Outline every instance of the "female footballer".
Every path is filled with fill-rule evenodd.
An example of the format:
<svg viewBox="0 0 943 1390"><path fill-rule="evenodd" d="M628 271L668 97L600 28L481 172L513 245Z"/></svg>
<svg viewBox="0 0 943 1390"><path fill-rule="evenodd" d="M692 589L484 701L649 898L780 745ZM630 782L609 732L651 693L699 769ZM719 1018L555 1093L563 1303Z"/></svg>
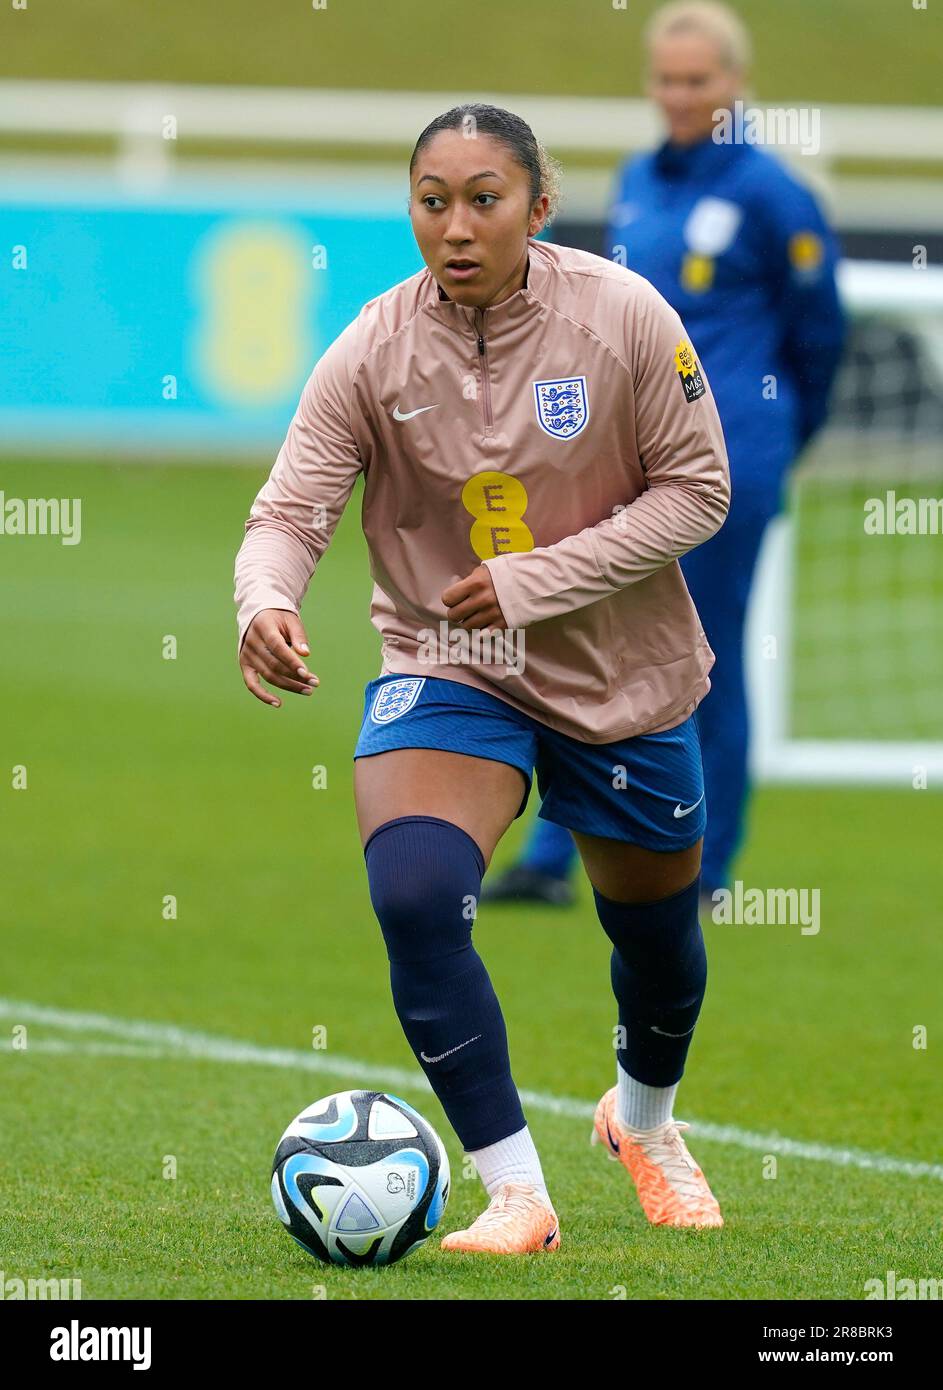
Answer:
<svg viewBox="0 0 943 1390"><path fill-rule="evenodd" d="M545 816L573 832L611 949L611 980L618 1007L616 1083L598 1102L593 1135L629 1171L649 1221L672 1226L721 1226L721 1212L671 1113L705 989L707 960L698 915L699 868L706 809L694 710L708 689L713 656L676 561L719 529L729 506L729 476L722 431L708 384L678 315L644 279L602 258L534 240L554 210L558 190L552 164L524 120L500 108L474 103L440 115L420 135L410 162L410 217L425 269L372 300L317 361L269 478L253 504L236 565L240 668L250 693L276 708L282 702L261 683L310 697L316 684L299 606L357 479L364 474L363 523L375 585L370 618L383 637L381 674L367 685L354 774L356 804L371 899L389 955L393 1003L410 1046L487 1189L491 1204L470 1226L443 1238L444 1250L513 1253L558 1249L559 1225L512 1075L502 1010L471 935L482 877L500 838L526 805L535 768Z"/></svg>

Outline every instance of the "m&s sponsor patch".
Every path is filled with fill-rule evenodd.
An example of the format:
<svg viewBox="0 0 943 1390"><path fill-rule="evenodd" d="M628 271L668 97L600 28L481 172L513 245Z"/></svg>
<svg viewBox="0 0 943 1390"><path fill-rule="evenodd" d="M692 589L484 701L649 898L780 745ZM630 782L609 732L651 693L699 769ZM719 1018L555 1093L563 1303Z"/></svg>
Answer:
<svg viewBox="0 0 943 1390"><path fill-rule="evenodd" d="M674 361L687 403L691 403L705 395L706 387L700 368L691 346L686 340L681 340L676 348Z"/></svg>

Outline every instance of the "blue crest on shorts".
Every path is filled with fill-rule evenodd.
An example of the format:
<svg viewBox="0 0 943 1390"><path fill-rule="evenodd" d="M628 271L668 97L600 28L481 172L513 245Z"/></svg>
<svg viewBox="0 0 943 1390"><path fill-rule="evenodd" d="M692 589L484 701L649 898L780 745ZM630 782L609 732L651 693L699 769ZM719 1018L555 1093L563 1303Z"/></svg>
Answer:
<svg viewBox="0 0 943 1390"><path fill-rule="evenodd" d="M379 689L374 700L370 717L375 724L387 723L404 714L415 704L426 678L408 677L386 682Z"/></svg>
<svg viewBox="0 0 943 1390"><path fill-rule="evenodd" d="M588 397L585 376L534 382L536 410L539 424L546 433L557 439L569 440L582 431L589 417Z"/></svg>

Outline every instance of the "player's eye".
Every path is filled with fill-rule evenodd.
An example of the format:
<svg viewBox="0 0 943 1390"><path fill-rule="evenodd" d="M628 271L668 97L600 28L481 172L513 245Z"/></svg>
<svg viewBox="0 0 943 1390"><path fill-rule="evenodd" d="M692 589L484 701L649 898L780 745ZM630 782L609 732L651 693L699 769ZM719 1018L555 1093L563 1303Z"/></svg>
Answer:
<svg viewBox="0 0 943 1390"><path fill-rule="evenodd" d="M498 195L490 193L481 193L475 196L475 201L480 206L490 206L498 200ZM491 202L485 203L480 203L479 199L491 199Z"/></svg>
<svg viewBox="0 0 943 1390"><path fill-rule="evenodd" d="M431 210L437 210L445 205L443 199L437 195L429 195L423 197L421 202Z"/></svg>

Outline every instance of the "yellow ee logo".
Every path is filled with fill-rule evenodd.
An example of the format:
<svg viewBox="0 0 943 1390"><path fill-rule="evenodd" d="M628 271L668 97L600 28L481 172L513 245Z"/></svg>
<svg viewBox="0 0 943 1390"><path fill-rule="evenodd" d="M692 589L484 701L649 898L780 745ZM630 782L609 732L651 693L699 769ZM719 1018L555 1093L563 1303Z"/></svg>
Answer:
<svg viewBox="0 0 943 1390"><path fill-rule="evenodd" d="M523 517L528 501L526 490L520 481L511 475L495 471L488 471L472 475L463 487L461 497L464 508L476 519L470 530L470 543L475 554L481 559L493 558L503 553L531 551L534 547L534 538Z"/></svg>

